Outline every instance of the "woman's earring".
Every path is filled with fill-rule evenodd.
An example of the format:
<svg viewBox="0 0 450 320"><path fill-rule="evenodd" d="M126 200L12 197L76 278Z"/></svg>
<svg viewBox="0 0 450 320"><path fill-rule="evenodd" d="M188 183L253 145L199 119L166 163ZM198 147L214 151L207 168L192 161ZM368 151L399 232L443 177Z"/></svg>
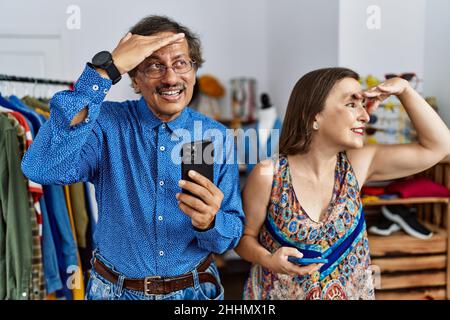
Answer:
<svg viewBox="0 0 450 320"><path fill-rule="evenodd" d="M313 123L313 128L314 130L318 130L319 128L319 124L316 122Z"/></svg>

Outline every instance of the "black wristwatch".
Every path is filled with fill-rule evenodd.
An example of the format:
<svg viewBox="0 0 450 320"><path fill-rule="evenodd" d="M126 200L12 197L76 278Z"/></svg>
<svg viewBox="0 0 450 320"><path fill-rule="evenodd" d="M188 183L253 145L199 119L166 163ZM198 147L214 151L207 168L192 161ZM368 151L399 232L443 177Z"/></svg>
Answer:
<svg viewBox="0 0 450 320"><path fill-rule="evenodd" d="M101 51L94 56L91 63L88 63L91 67L98 68L105 70L109 77L112 81L112 84L116 84L121 78L121 75L114 63L111 53L107 51Z"/></svg>

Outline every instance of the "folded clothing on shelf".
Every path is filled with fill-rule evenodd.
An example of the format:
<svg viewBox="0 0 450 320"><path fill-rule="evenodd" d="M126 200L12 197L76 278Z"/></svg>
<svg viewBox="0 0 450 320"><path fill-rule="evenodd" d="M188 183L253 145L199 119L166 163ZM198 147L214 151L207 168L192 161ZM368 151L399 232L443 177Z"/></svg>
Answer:
<svg viewBox="0 0 450 320"><path fill-rule="evenodd" d="M364 205L368 204L366 203L374 202L379 200L381 199L377 196L375 196L363 195L361 198L363 206Z"/></svg>
<svg viewBox="0 0 450 320"><path fill-rule="evenodd" d="M366 186L363 186L361 189L361 194L366 195L376 196L387 193L386 192L384 187Z"/></svg>
<svg viewBox="0 0 450 320"><path fill-rule="evenodd" d="M398 181L396 181L387 186L386 191L389 193L394 193L399 194L400 198L423 197L450 197L450 190L444 186L435 182L428 178L424 177L418 177L416 178Z"/></svg>

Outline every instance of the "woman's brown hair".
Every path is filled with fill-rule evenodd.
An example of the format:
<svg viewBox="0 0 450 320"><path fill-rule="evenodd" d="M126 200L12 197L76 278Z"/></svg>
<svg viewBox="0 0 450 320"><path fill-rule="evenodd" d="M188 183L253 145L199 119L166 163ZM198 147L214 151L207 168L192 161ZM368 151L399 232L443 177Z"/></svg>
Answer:
<svg viewBox="0 0 450 320"><path fill-rule="evenodd" d="M312 140L313 124L316 115L324 109L326 100L334 85L340 80L347 78L352 78L359 81L359 75L355 72L346 68L325 68L312 71L306 74L298 80L292 91L288 104L281 132L279 147L280 154L289 155L302 154L308 152Z"/></svg>

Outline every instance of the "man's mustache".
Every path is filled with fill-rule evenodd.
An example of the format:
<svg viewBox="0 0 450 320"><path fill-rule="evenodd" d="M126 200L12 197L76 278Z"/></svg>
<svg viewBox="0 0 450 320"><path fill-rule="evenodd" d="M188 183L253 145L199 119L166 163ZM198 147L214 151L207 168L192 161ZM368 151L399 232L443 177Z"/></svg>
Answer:
<svg viewBox="0 0 450 320"><path fill-rule="evenodd" d="M178 83L174 85L168 85L166 84L160 85L156 87L156 91L159 93L161 93L161 91L165 89L178 90L185 90L186 88L186 84L182 83Z"/></svg>

